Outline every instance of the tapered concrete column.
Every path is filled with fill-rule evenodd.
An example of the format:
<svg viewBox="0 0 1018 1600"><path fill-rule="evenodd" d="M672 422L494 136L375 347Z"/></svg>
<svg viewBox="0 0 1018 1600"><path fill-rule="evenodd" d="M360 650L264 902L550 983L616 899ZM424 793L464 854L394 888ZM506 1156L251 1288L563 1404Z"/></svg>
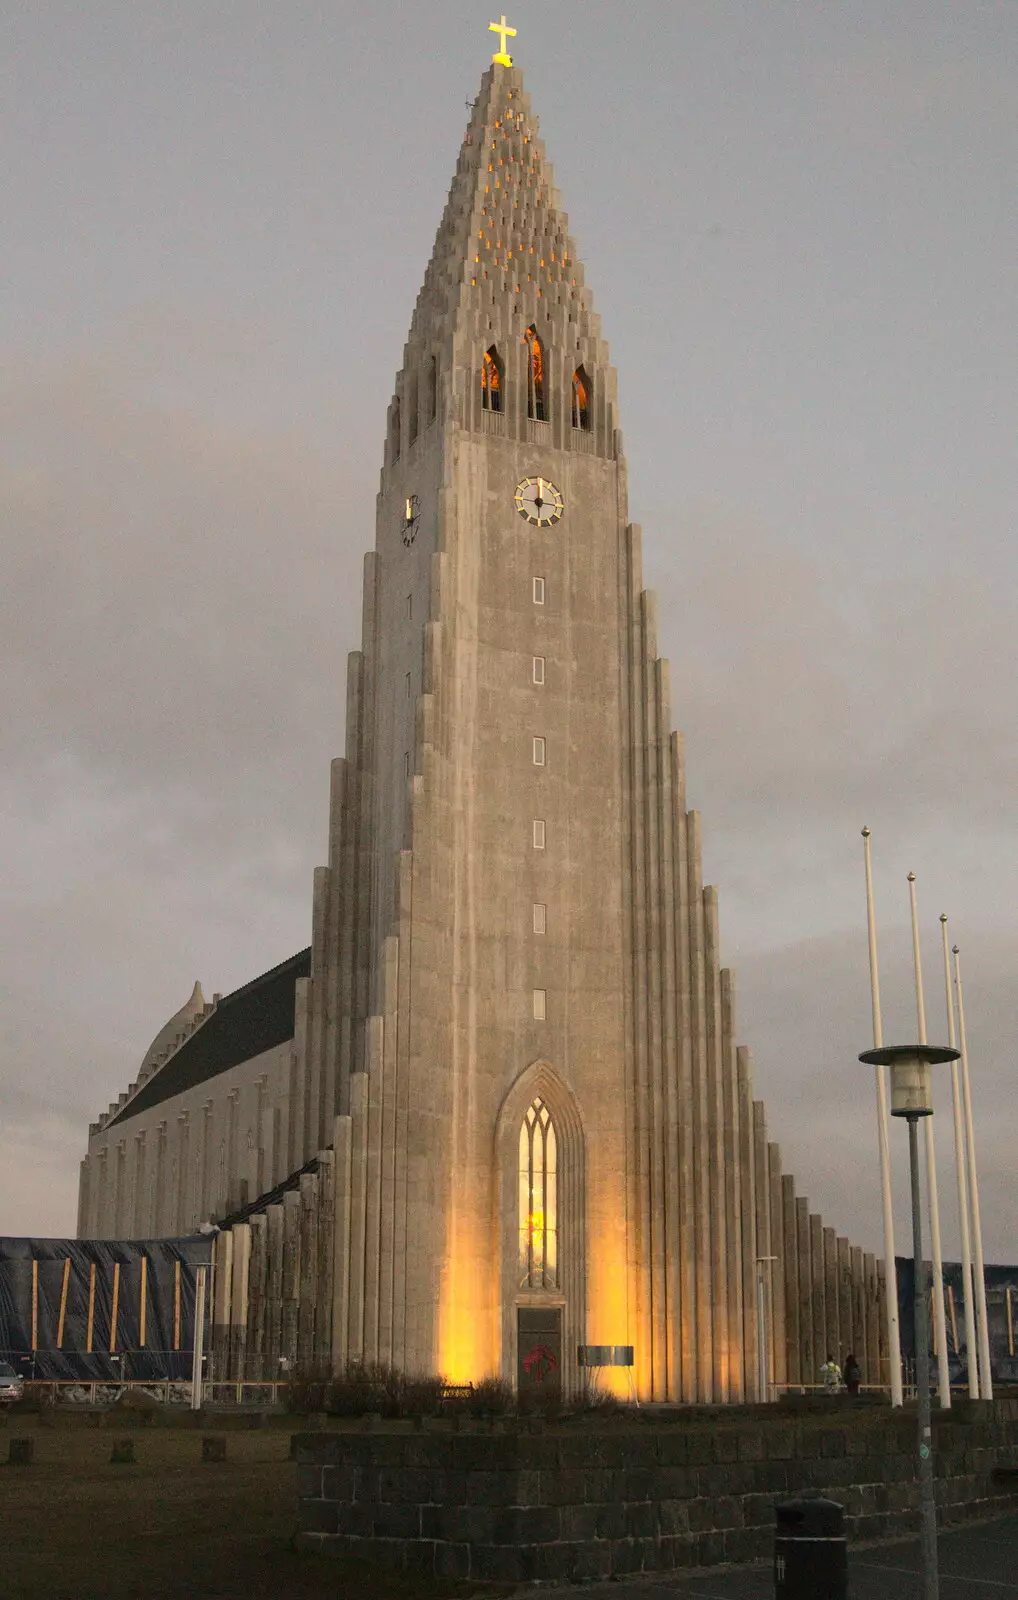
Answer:
<svg viewBox="0 0 1018 1600"><path fill-rule="evenodd" d="M814 1366L817 1370L825 1360L827 1353L827 1332L825 1259L822 1218L816 1213L809 1216L811 1277L812 1337L814 1356ZM837 1352L832 1350L831 1354L836 1356Z"/></svg>
<svg viewBox="0 0 1018 1600"><path fill-rule="evenodd" d="M247 1223L235 1224L231 1232L233 1238L231 1303L230 1308L230 1364L228 1376L238 1382L247 1377L247 1358L249 1303L249 1273L251 1254L251 1226Z"/></svg>
<svg viewBox="0 0 1018 1600"><path fill-rule="evenodd" d="M782 1174L782 1210L787 1368L787 1382L794 1386L803 1381L800 1323L800 1259L794 1178L790 1175Z"/></svg>
<svg viewBox="0 0 1018 1600"><path fill-rule="evenodd" d="M815 1384L818 1380L818 1361L815 1348L813 1316L813 1279L808 1198L797 1196L795 1204L796 1220L796 1238L799 1262L799 1326L801 1379L806 1384Z"/></svg>
<svg viewBox="0 0 1018 1600"><path fill-rule="evenodd" d="M834 1228L824 1227L823 1232L823 1248L826 1322L826 1346L841 1364L847 1348L842 1346L839 1314L839 1299L837 1253L837 1236Z"/></svg>

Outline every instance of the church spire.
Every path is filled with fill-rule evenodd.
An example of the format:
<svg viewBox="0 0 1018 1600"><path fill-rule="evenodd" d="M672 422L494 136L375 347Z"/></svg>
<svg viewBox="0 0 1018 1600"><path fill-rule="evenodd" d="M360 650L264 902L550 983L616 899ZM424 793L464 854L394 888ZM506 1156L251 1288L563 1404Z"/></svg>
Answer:
<svg viewBox="0 0 1018 1600"><path fill-rule="evenodd" d="M607 455L616 455L615 378L572 237L520 69L504 64L499 53L484 74L468 122L448 198L415 310L389 417L388 467L417 435L419 413L431 420L419 396L434 394L436 406L452 424L480 431L482 411L489 409L482 387L486 351L498 365L506 417L501 430L522 437L514 421L542 420L524 372L528 334L536 334L539 352L548 353L541 376L550 391L546 418L566 420L556 428L556 442L567 448L570 431L597 435L585 447Z"/></svg>

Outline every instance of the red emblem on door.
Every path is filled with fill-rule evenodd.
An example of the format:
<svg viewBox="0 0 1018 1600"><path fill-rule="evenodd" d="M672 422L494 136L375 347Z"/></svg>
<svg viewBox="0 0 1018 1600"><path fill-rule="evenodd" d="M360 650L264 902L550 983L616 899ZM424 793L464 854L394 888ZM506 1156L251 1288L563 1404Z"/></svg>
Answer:
<svg viewBox="0 0 1018 1600"><path fill-rule="evenodd" d="M523 1367L528 1376L538 1382L542 1382L558 1365L556 1357L546 1344L534 1346L523 1359Z"/></svg>

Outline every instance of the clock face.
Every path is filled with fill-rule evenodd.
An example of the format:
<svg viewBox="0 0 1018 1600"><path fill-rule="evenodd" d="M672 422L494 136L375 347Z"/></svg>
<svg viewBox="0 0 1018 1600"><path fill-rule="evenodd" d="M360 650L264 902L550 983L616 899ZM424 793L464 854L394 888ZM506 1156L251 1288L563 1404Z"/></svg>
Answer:
<svg viewBox="0 0 1018 1600"><path fill-rule="evenodd" d="M401 534L404 545L408 547L414 542L418 531L421 513L420 498L416 495L408 495L405 500L404 515L402 521Z"/></svg>
<svg viewBox="0 0 1018 1600"><path fill-rule="evenodd" d="M539 526L548 526L560 520L564 510L564 498L561 491L550 481L541 477L531 477L523 480L517 485L514 495L514 502L518 511L529 523Z"/></svg>

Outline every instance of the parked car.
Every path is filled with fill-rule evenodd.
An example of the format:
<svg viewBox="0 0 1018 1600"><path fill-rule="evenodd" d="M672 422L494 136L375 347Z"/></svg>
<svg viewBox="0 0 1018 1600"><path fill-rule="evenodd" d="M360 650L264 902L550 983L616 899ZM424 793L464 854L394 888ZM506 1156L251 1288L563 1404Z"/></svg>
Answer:
<svg viewBox="0 0 1018 1600"><path fill-rule="evenodd" d="M23 1381L12 1366L0 1360L0 1405L16 1401L21 1398L23 1390Z"/></svg>

